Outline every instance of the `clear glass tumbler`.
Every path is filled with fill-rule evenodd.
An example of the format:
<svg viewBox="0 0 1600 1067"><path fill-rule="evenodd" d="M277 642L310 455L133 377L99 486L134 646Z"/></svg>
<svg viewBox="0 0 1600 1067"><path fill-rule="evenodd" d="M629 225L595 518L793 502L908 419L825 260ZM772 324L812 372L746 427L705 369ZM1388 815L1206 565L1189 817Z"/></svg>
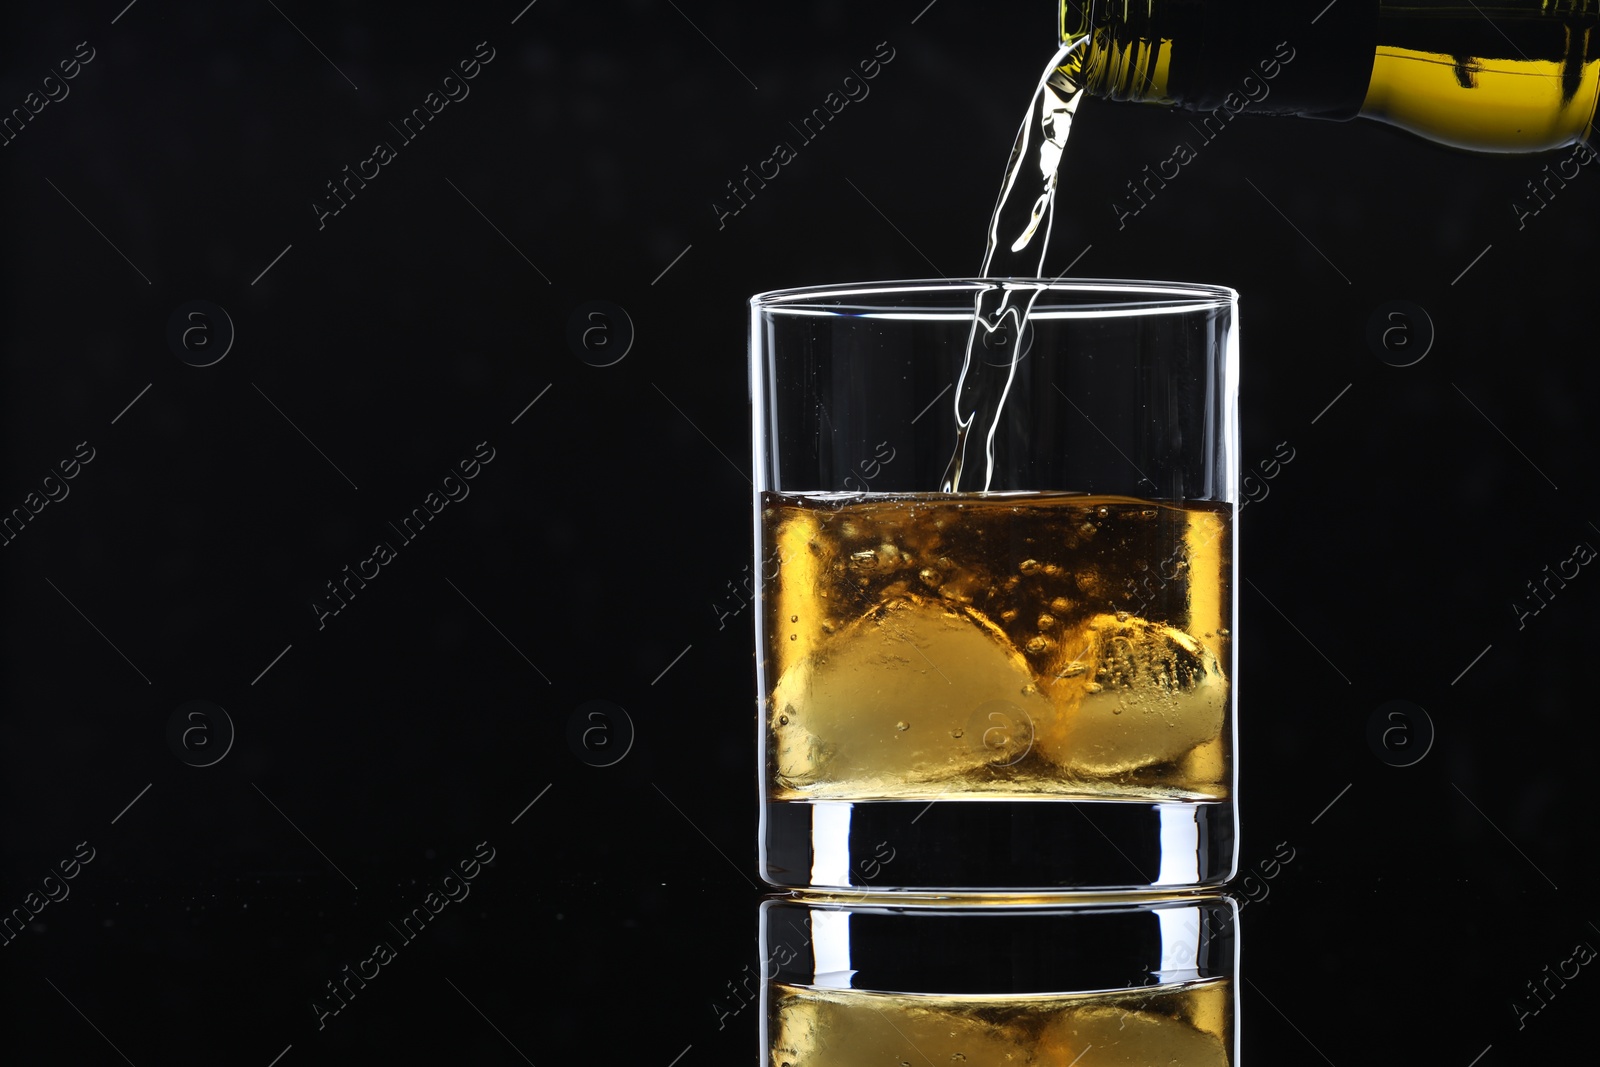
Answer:
<svg viewBox="0 0 1600 1067"><path fill-rule="evenodd" d="M785 889L975 892L1110 892L1219 886L1235 873L1234 587L1238 364L1233 290L1145 281L903 281L780 291L752 297L749 347L754 420L761 876ZM1000 287L1033 309L1025 328L974 326L978 295ZM944 493L962 419L970 422L958 491Z"/></svg>

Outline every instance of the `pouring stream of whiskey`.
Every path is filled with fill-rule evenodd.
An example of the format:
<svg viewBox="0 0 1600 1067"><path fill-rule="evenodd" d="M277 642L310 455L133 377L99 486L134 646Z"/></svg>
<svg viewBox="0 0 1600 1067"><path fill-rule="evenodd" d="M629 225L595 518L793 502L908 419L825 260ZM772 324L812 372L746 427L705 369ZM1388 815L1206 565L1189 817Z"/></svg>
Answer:
<svg viewBox="0 0 1600 1067"><path fill-rule="evenodd" d="M1089 39L1083 35L1065 42L1044 70L1015 141L989 227L980 278L1036 277L1041 274L1053 220L1059 165L1083 87L1067 64L1070 54ZM955 390L956 446L941 481L940 492L957 493L964 471L969 440L975 427L980 433L984 449L982 491L989 490L994 468L994 438L1022 349L1023 331L1041 287L996 284L979 291L960 377ZM1003 352L1005 362L990 362L983 350ZM1029 190L1038 190L1031 203L1026 196Z"/></svg>

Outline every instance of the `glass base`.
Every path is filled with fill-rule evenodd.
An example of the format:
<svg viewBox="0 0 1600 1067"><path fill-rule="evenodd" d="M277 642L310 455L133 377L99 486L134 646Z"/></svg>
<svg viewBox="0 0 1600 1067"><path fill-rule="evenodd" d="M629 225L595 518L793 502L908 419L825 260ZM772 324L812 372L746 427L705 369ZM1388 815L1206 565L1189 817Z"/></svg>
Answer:
<svg viewBox="0 0 1600 1067"><path fill-rule="evenodd" d="M1230 802L1154 802L1001 799L957 801L769 801L763 806L760 875L780 888L880 892L1022 893L1164 891L1221 886L1235 874L1236 817Z"/></svg>

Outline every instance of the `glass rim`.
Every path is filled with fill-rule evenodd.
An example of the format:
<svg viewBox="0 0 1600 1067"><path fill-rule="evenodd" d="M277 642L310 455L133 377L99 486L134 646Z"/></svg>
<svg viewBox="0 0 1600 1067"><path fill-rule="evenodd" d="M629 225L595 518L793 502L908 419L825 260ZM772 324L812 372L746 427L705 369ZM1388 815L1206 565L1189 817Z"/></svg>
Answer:
<svg viewBox="0 0 1600 1067"><path fill-rule="evenodd" d="M770 290L750 296L749 303L753 310L774 312L841 309L843 299L894 294L976 293L996 286L1064 293L1101 293L1125 298L1107 300L1107 308L1125 307L1135 302L1127 297L1145 297L1139 303L1142 307L1175 310L1199 310L1237 306L1240 294L1230 287L1200 283L1131 279L1006 277L1002 278L943 278L899 279L805 286ZM948 305L939 305L937 310L955 310Z"/></svg>

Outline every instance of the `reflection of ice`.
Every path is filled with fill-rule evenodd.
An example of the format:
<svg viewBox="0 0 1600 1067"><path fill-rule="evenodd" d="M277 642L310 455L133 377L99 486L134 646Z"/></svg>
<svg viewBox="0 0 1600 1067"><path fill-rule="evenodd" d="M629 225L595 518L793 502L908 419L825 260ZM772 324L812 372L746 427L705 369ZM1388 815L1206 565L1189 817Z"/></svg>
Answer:
<svg viewBox="0 0 1600 1067"><path fill-rule="evenodd" d="M760 906L760 970L766 977L761 999L762 1063L768 1067L852 1067L857 1064L949 1067L1003 1064L1061 1067L1226 1067L1239 1061L1239 911L1233 900L1216 896L1148 901L1121 900L1035 901L1025 909L946 897L937 907L911 900L864 902L837 896L814 902L769 899ZM953 957L962 961L957 969L927 962Z"/></svg>
<svg viewBox="0 0 1600 1067"><path fill-rule="evenodd" d="M1093 994L973 995L909 994L772 985L771 1063L806 1067L838 1067L843 1064L906 1064L919 1055L934 1064L1046 1063L1082 1067L1124 1067L1131 1064L1180 1064L1186 1067L1229 1067L1233 1016L1231 983L1224 977L1195 982Z"/></svg>

